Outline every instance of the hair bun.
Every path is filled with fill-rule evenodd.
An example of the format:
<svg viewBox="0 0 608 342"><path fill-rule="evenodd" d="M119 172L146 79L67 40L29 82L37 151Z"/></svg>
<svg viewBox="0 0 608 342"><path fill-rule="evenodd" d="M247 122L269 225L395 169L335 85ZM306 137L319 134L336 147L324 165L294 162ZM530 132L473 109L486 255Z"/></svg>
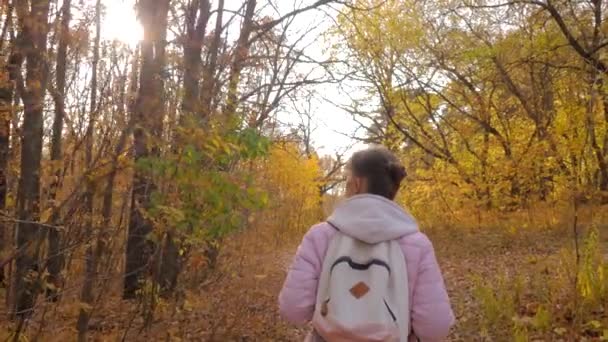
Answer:
<svg viewBox="0 0 608 342"><path fill-rule="evenodd" d="M393 181L397 185L401 183L402 180L406 177L407 173L404 166L400 164L392 162L393 163L389 163L388 167L388 172L390 177Z"/></svg>

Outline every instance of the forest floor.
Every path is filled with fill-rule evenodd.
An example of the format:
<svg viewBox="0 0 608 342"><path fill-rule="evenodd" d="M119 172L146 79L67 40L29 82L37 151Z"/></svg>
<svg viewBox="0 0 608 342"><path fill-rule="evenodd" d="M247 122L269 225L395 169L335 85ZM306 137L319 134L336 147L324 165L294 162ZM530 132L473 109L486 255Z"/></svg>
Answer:
<svg viewBox="0 0 608 342"><path fill-rule="evenodd" d="M103 294L103 299L94 310L94 317L91 323L91 335L98 341L301 341L307 329L290 326L281 320L277 311L277 297L297 243L276 240L271 243L262 234L252 240L254 233L232 238L222 253L219 269L210 276L194 271L184 275L184 286L178 299L154 302L156 315L147 329L140 313L149 303L133 303L120 301L120 287L118 283ZM458 230L443 230L429 233L443 271L457 319L449 341L490 341L480 335L480 307L474 295L476 285L480 279L492 282L501 276L528 276L547 269L557 261L562 249L572 245L565 231L544 231L512 234L487 230L463 232ZM45 314L37 315L28 325L29 340L50 341L74 340L76 316L80 307L76 298L65 297L60 305L43 304ZM8 331L8 322L0 316L0 340L9 337L1 331ZM197 270L196 265L191 265L188 269Z"/></svg>

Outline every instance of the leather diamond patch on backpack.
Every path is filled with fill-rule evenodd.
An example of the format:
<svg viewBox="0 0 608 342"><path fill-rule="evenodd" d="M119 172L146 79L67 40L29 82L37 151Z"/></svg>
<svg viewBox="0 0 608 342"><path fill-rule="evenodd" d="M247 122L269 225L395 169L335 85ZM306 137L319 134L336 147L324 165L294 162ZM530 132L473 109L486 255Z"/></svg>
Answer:
<svg viewBox="0 0 608 342"><path fill-rule="evenodd" d="M363 282L359 282L350 289L350 293L357 299L359 299L369 292L370 288Z"/></svg>

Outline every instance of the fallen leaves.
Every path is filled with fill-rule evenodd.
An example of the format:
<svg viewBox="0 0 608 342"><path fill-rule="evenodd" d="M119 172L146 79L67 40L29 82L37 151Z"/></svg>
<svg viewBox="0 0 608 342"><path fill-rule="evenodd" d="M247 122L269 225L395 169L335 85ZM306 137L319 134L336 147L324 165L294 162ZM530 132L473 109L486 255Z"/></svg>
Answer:
<svg viewBox="0 0 608 342"><path fill-rule="evenodd" d="M120 297L120 273L113 278L99 303L91 306L79 301L77 291L65 296L57 307L46 306L50 319L33 318L31 325L34 331L40 327L44 332L39 338L45 341L71 340L75 334L74 323L80 309L92 310L91 336L94 341L117 341L126 336L127 341L143 341L163 339L169 341L302 341L308 330L291 326L282 320L278 312L277 296L300 238L282 240L277 244L269 243L269 232L250 230L234 235L222 249L217 269L202 283L194 272L186 272L181 280L182 285L176 298L161 300L151 327L145 330L137 302L123 302ZM560 250L569 244L569 239L554 232L528 235L520 231L517 236L510 236L508 245L498 233L490 231L463 232L458 236L442 231L433 231L428 233L434 244L450 295L457 320L448 341L512 341L515 337L528 341L608 341L608 316L604 310L595 312L595 317L584 323L584 329L580 331L573 330L574 312L570 301L565 300L552 303L549 308L526 283L534 277L547 282L547 286L535 288L562 298L568 291L549 283L560 275L556 268L562 260L573 256ZM512 286L517 278L523 282L513 315L508 318L510 324L517 327L517 332L499 326L483 327L483 311L475 292L479 278L494 289L499 283L499 275L503 275L507 286ZM186 269L197 269L192 265L201 265L202 259L194 257ZM8 322L0 317L0 332L7 327ZM551 312L562 313L556 317L549 316Z"/></svg>

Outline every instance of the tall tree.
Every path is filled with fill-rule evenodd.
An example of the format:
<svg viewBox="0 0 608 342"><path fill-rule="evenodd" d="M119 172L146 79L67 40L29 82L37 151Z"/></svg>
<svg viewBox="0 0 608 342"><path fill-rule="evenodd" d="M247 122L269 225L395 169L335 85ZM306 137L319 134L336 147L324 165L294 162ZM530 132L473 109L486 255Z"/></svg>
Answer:
<svg viewBox="0 0 608 342"><path fill-rule="evenodd" d="M85 140L85 161L87 169L91 170L93 166L93 153L94 141L95 121L99 111L98 104L98 66L100 58L101 24L101 0L97 0L95 10L95 17L96 33L93 50L93 58L91 67L92 71L90 94L90 104L89 117ZM93 289L96 278L98 260L94 252L94 243L87 244L85 267L85 278L82 289L81 296L81 300L84 305L81 307L77 324L78 334L78 342L85 342L87 339L87 332L94 298ZM85 236L87 240L98 240L93 237L94 219L94 208L95 182L94 177L87 177L84 199L85 212L84 214Z"/></svg>
<svg viewBox="0 0 608 342"><path fill-rule="evenodd" d="M48 71L45 64L45 58L49 28L48 19L50 4L49 0L32 0L30 1L17 1L15 5L19 26L19 34L16 41L18 52L24 56L27 63L25 86L20 80L18 84L24 107L24 118L22 128L21 167L18 190L17 213L19 221L17 225L16 236L18 254L16 260L15 313L22 317L26 316L32 313L37 292L36 281L41 270L38 261L40 245L43 240L44 232L39 225L40 177L43 135L43 113Z"/></svg>
<svg viewBox="0 0 608 342"><path fill-rule="evenodd" d="M201 112L200 96L199 95L201 74L203 63L201 55L207 26L209 20L211 7L209 0L190 0L186 7L185 20L186 29L183 41L184 67L184 82L183 80L184 95L182 108L185 115L190 115Z"/></svg>
<svg viewBox="0 0 608 342"><path fill-rule="evenodd" d="M216 77L218 58L222 38L223 26L224 0L219 0L216 12L216 21L212 39L209 49L208 56L208 63L204 66L201 95L201 104L204 117L205 116L210 116L213 106L212 102L215 94L215 90L217 82Z"/></svg>
<svg viewBox="0 0 608 342"><path fill-rule="evenodd" d="M250 38L254 28L254 18L257 2L256 0L248 0L245 7L245 11L240 32L232 58L228 83L226 106L224 110L224 115L228 122L232 125L232 121L235 120L235 112L237 107L238 93L238 87L242 71L249 56L249 51L251 43Z"/></svg>
<svg viewBox="0 0 608 342"><path fill-rule="evenodd" d="M58 222L60 213L56 206L57 193L61 183L63 150L62 146L64 121L65 116L66 78L66 74L68 61L67 57L70 38L71 4L71 0L64 0L61 9L61 22L58 34L59 40L57 51L55 75L56 81L55 88L52 94L55 106L55 114L52 128L51 149L51 160L53 171L48 197L52 211L50 219L50 228L48 232L49 255L48 260L48 268L49 276L47 281L54 286L48 288L47 295L50 299L55 300L58 294L58 290L61 286L61 271L63 267L64 259L60 246L60 235L58 229L53 228Z"/></svg>
<svg viewBox="0 0 608 342"><path fill-rule="evenodd" d="M8 193L8 164L10 157L10 141L13 97L14 93L13 81L10 75L10 64L13 60L11 51L8 58L3 58L0 62L0 212L6 211L6 201ZM5 10L6 16L2 28L2 35L0 38L0 43L5 47L4 43L6 39L5 33L12 24L13 19L12 16L13 7L11 1L4 4L7 8ZM2 253L8 245L7 240L9 236L7 226L4 222L0 222L0 253ZM5 276L4 271L4 267L0 267L0 286L4 285Z"/></svg>
<svg viewBox="0 0 608 342"><path fill-rule="evenodd" d="M604 58L605 52L608 47L608 36L605 29L606 23L606 2L599 0L589 1L583 6L577 1L570 0L562 1L512 0L490 5L486 4L471 6L476 9L495 8L505 6L530 6L541 9L555 25L564 38L565 42L588 67L586 77L590 91L589 100L585 121L587 133L597 166L597 186L599 190L604 192L608 191L608 95L604 85L608 76L608 64ZM598 119L596 114L599 109L604 112Z"/></svg>
<svg viewBox="0 0 608 342"><path fill-rule="evenodd" d="M160 152L159 146L150 136L158 138L162 136L164 75L166 39L169 7L170 0L144 0L139 2L138 7L139 16L144 29L144 38L141 43L141 62L140 85L135 106L134 119L135 123L134 138L134 158L136 163L148 157L159 156ZM154 244L147 235L153 231L152 222L146 218L143 211L149 208L151 203L151 195L156 187L150 178L143 170L136 168L134 175L130 218L127 243L125 276L123 297L127 299L136 297L148 268L152 251L150 249Z"/></svg>

